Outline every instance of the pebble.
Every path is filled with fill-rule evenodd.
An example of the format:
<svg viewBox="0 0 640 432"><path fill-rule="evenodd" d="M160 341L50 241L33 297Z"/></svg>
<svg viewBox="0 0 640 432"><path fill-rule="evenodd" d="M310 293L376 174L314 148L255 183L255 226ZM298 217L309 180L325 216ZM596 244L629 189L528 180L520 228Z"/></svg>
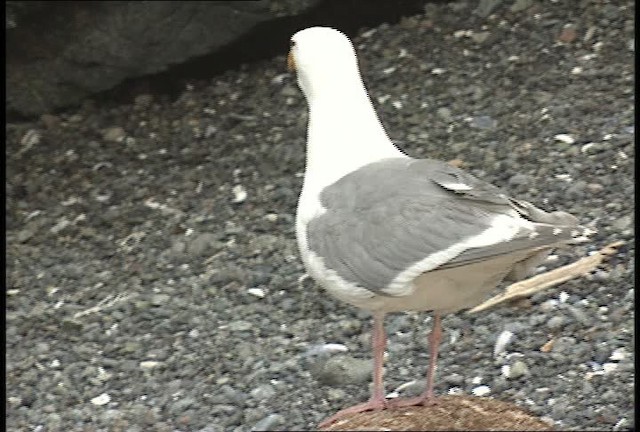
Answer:
<svg viewBox="0 0 640 432"><path fill-rule="evenodd" d="M489 38L490 34L491 33L487 31L484 31L480 32L475 32L471 35L471 39L475 42L479 44L483 43L484 42Z"/></svg>
<svg viewBox="0 0 640 432"><path fill-rule="evenodd" d="M268 399L276 395L276 390L271 385L265 384L253 389L249 394L254 398L259 400Z"/></svg>
<svg viewBox="0 0 640 432"><path fill-rule="evenodd" d="M611 354L609 358L611 360L616 361L620 361L625 359L629 357L629 355L628 351L624 348L616 348Z"/></svg>
<svg viewBox="0 0 640 432"><path fill-rule="evenodd" d="M158 361L143 361L139 363L140 368L146 370L157 368L163 365L163 363Z"/></svg>
<svg viewBox="0 0 640 432"><path fill-rule="evenodd" d="M97 406L101 406L105 405L111 401L111 399L110 395L106 393L103 393L91 399L92 404Z"/></svg>
<svg viewBox="0 0 640 432"><path fill-rule="evenodd" d="M524 174L519 173L514 175L510 178L508 182L511 187L520 186L524 186L528 185L531 181L531 176Z"/></svg>
<svg viewBox="0 0 640 432"><path fill-rule="evenodd" d="M508 330L503 330L497 338L496 342L494 346L494 357L498 356L506 351L506 347L512 339L514 335L514 333Z"/></svg>
<svg viewBox="0 0 640 432"><path fill-rule="evenodd" d="M558 300L554 299L549 299L545 301L540 305L540 309L546 312L549 312L554 310L557 309L558 305Z"/></svg>
<svg viewBox="0 0 640 432"><path fill-rule="evenodd" d="M313 356L321 354L325 354L327 353L332 354L340 352L344 352L348 351L348 347L342 344L330 343L325 344L315 345L310 346L307 350L302 356Z"/></svg>
<svg viewBox="0 0 640 432"><path fill-rule="evenodd" d="M558 338L556 338L552 348L552 352L569 353L576 343L576 339L572 337L566 336L562 336Z"/></svg>
<svg viewBox="0 0 640 432"><path fill-rule="evenodd" d="M186 249L189 254L194 257L203 256L214 253L218 250L223 248L224 244L218 240L218 236L212 233L205 232L199 234L186 243Z"/></svg>
<svg viewBox="0 0 640 432"><path fill-rule="evenodd" d="M568 310L576 321L577 321L583 326L589 325L591 322L591 320L587 314L580 308L578 308L572 305L567 305L566 310Z"/></svg>
<svg viewBox="0 0 640 432"><path fill-rule="evenodd" d="M103 130L102 137L105 141L112 142L121 142L125 138L126 134L125 130L121 127L110 127Z"/></svg>
<svg viewBox="0 0 640 432"><path fill-rule="evenodd" d="M450 122L452 121L452 117L451 110L445 107L441 107L437 109L437 114L442 120L446 122Z"/></svg>
<svg viewBox="0 0 640 432"><path fill-rule="evenodd" d="M300 95L300 91L295 87L291 85L285 85L281 90L280 92L283 96L288 97L293 97L298 96Z"/></svg>
<svg viewBox="0 0 640 432"><path fill-rule="evenodd" d="M476 8L473 12L480 17L485 18L489 16L502 2L501 0L480 0Z"/></svg>
<svg viewBox="0 0 640 432"><path fill-rule="evenodd" d="M245 201L248 195L247 191L243 185L235 185L232 189L233 197L232 202L235 203L241 203Z"/></svg>
<svg viewBox="0 0 640 432"><path fill-rule="evenodd" d="M456 373L452 373L443 377L443 381L455 386L461 386L464 382L464 376L460 374Z"/></svg>
<svg viewBox="0 0 640 432"><path fill-rule="evenodd" d="M61 121L59 117L54 115L48 114L43 114L40 118L41 122L48 128L46 129L52 129L57 128L60 124Z"/></svg>
<svg viewBox="0 0 640 432"><path fill-rule="evenodd" d="M327 398L330 400L334 400L339 401L343 400L347 397L347 393L343 390L339 388L331 388L327 390Z"/></svg>
<svg viewBox="0 0 640 432"><path fill-rule="evenodd" d="M587 186L587 188L591 193L596 194L601 192L604 190L604 186L602 184L596 183L588 183Z"/></svg>
<svg viewBox="0 0 640 432"><path fill-rule="evenodd" d="M327 358L320 358L310 366L310 371L313 377L318 381L324 384L333 386L349 384L359 384L368 383L371 379L373 368L371 360L367 359L359 359L341 354Z"/></svg>
<svg viewBox="0 0 640 432"><path fill-rule="evenodd" d="M575 138L568 134L563 134L558 134L554 136L554 140L567 144L571 144L575 143Z"/></svg>
<svg viewBox="0 0 640 432"><path fill-rule="evenodd" d="M558 37L559 42L569 43L573 42L577 37L577 32L575 26L571 25L566 25L562 30Z"/></svg>
<svg viewBox="0 0 640 432"><path fill-rule="evenodd" d="M171 298L171 296L167 294L155 294L150 298L150 303L154 306L162 306L169 302Z"/></svg>
<svg viewBox="0 0 640 432"><path fill-rule="evenodd" d="M565 192L568 197L574 199L580 199L584 197L584 193L587 188L587 183L582 180L577 180L568 187Z"/></svg>
<svg viewBox="0 0 640 432"><path fill-rule="evenodd" d="M520 12L527 9L532 5L534 0L515 0L511 6L510 11L514 13Z"/></svg>
<svg viewBox="0 0 640 432"><path fill-rule="evenodd" d="M553 330L557 330L559 329L565 324L566 320L563 316L559 315L558 315L549 319L546 324L549 329Z"/></svg>
<svg viewBox="0 0 640 432"><path fill-rule="evenodd" d="M273 413L258 421L250 430L257 432L274 430L275 427L279 426L284 424L285 419L281 414Z"/></svg>
<svg viewBox="0 0 640 432"><path fill-rule="evenodd" d="M35 235L35 229L26 228L18 232L16 239L19 243L25 243Z"/></svg>
<svg viewBox="0 0 640 432"><path fill-rule="evenodd" d="M525 376L529 375L529 370L528 366L524 362L520 360L516 360L511 366L507 378L510 379L516 379Z"/></svg>
<svg viewBox="0 0 640 432"><path fill-rule="evenodd" d="M617 229L621 231L625 230L632 226L633 224L633 219L631 215L625 215L613 221L613 226Z"/></svg>
<svg viewBox="0 0 640 432"><path fill-rule="evenodd" d="M249 294L259 298L264 298L266 294L265 295L265 291L261 288L251 288L247 289L247 291Z"/></svg>
<svg viewBox="0 0 640 432"><path fill-rule="evenodd" d="M479 397L485 396L491 393L491 391L490 387L485 385L481 385L476 387L472 389L472 394Z"/></svg>
<svg viewBox="0 0 640 432"><path fill-rule="evenodd" d="M482 129L492 129L496 128L497 124L498 124L496 120L489 116L476 116L472 118L470 125L475 128Z"/></svg>
<svg viewBox="0 0 640 432"><path fill-rule="evenodd" d="M141 94L137 96L136 96L134 100L134 105L138 108L142 109L146 109L150 107L153 102L153 95L149 94Z"/></svg>
<svg viewBox="0 0 640 432"><path fill-rule="evenodd" d="M231 321L227 326L227 328L232 331L246 331L250 330L254 327L252 323L248 321L242 320Z"/></svg>

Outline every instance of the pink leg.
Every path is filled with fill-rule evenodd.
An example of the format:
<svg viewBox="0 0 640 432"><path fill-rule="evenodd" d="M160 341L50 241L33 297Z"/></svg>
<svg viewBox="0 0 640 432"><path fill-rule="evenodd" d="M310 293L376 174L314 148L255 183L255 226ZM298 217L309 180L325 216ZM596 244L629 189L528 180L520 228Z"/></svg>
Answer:
<svg viewBox="0 0 640 432"><path fill-rule="evenodd" d="M393 407L399 407L421 405L431 405L436 403L433 389L439 344L442 338L441 317L439 313L434 313L434 322L432 330L428 337L430 353L430 359L427 374L426 389L420 396L409 398L401 398L390 401L389 405Z"/></svg>
<svg viewBox="0 0 640 432"><path fill-rule="evenodd" d="M367 411L380 410L387 408L383 383L383 365L384 353L386 346L386 337L384 329L384 313L376 312L373 316L372 346L374 358L373 383L373 391L370 399L366 402L349 407L339 411L337 413L320 423L319 427L325 427L337 420L348 415Z"/></svg>

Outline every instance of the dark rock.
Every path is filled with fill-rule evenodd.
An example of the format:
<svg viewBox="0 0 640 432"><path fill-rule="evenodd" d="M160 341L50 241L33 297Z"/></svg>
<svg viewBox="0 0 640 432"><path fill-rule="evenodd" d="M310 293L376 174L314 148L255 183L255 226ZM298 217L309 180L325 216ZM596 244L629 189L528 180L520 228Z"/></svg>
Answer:
<svg viewBox="0 0 640 432"><path fill-rule="evenodd" d="M60 107L76 103L90 94L108 89L128 78L159 72L174 64L215 51L245 34L259 23L279 17L297 14L314 5L316 1L287 2L262 0L246 2L11 2L13 9L21 12L20 17L14 17L14 25L7 30L7 109L26 115L38 114Z"/></svg>

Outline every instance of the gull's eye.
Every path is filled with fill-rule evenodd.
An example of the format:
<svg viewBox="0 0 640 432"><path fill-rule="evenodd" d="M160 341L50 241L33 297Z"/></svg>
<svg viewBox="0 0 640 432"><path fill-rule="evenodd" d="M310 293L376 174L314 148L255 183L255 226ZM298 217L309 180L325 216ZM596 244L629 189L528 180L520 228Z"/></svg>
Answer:
<svg viewBox="0 0 640 432"><path fill-rule="evenodd" d="M292 38L290 41L290 47L294 47L295 46L295 42Z"/></svg>

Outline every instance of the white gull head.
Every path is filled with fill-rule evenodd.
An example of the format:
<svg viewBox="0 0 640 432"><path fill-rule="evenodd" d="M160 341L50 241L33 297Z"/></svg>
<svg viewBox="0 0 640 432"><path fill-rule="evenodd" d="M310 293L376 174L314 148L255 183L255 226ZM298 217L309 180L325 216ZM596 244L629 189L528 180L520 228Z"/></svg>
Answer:
<svg viewBox="0 0 640 432"><path fill-rule="evenodd" d="M300 31L292 36L288 62L289 68L296 71L298 83L307 100L309 110L306 167L303 194L316 196L325 187L333 183L345 175L372 162L391 157L406 157L389 139L372 105L361 77L354 47L348 37L338 30L326 27L312 27Z"/></svg>

